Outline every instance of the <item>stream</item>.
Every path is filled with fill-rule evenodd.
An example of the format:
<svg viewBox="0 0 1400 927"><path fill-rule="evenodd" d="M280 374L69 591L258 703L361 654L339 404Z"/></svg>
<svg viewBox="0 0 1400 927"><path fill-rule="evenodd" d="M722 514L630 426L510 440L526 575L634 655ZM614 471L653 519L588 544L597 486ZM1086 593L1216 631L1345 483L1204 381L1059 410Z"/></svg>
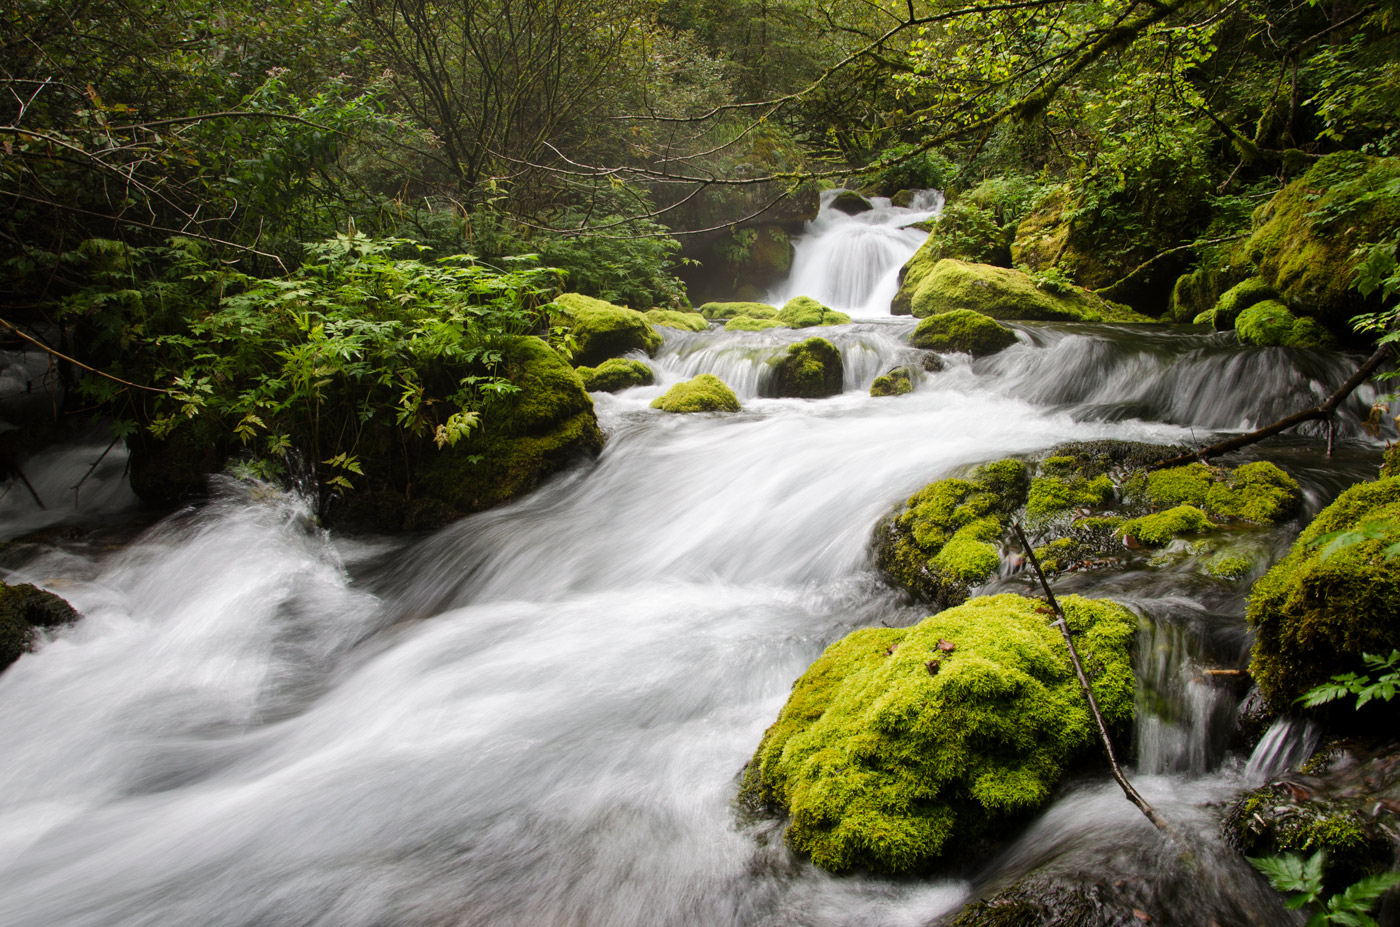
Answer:
<svg viewBox="0 0 1400 927"><path fill-rule="evenodd" d="M739 774L797 678L827 645L858 627L909 624L926 615L872 570L872 527L919 486L977 463L1095 438L1186 444L1265 423L1328 395L1356 363L1344 355L1239 347L1232 335L1129 326L1015 325L1021 342L989 359L954 356L902 398L870 398L872 378L919 355L903 343L915 321L887 315L894 274L924 236L900 226L938 208L932 196L901 212L884 201L860 218L824 211L799 244L787 292L796 286L855 316L852 324L822 330L846 361L845 393L822 401L765 398L768 359L814 331L664 332L655 385L593 397L608 442L600 458L557 476L529 496L422 537L345 537L316 527L313 501L273 487L221 478L212 499L153 523L141 522L115 448L73 493L107 442L70 447L25 464L47 510L12 489L0 502L0 537L20 539L0 552L6 582L34 582L65 596L85 615L0 676L0 925L31 926L243 925L348 927L776 925L918 927L1032 870L1124 883L1157 924L1302 923L1215 834L1219 803L1284 767L1306 730L1276 730L1254 758L1231 745L1242 690L1203 678L1203 668L1244 666L1250 644L1242 616L1250 581L1213 579L1180 562L1063 576L1056 589L1119 598L1141 615L1139 718L1129 752L1136 786L1182 829L1191 854L1161 838L1097 766L1086 767L993 859L965 860L919 879L825 874L783 846L781 821L741 819L734 802ZM1252 533L1249 542L1275 560L1309 518L1349 483L1374 475L1379 445L1358 424L1371 396L1364 391L1347 406L1334 459L1314 433L1277 440L1243 455L1278 462L1305 488L1304 513L1288 525ZM706 371L726 380L745 406L737 415L667 415L647 408L668 386ZM997 577L986 591L1030 591L1024 573ZM842 234L871 244L832 248Z"/></svg>

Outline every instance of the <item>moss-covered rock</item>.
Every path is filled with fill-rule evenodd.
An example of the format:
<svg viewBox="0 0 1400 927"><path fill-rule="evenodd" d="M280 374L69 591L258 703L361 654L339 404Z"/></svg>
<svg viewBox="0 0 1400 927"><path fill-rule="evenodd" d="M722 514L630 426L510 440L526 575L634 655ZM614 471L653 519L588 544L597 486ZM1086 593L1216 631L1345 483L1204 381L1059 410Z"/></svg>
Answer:
<svg viewBox="0 0 1400 927"><path fill-rule="evenodd" d="M643 314L647 322L654 326L667 327L685 331L698 332L706 330L708 326L707 319L699 313L660 309L651 309Z"/></svg>
<svg viewBox="0 0 1400 927"><path fill-rule="evenodd" d="M697 310L704 318L714 321L722 321L739 317L745 317L753 319L774 319L779 311L774 307L763 303L739 301L731 302L709 302L702 305Z"/></svg>
<svg viewBox="0 0 1400 927"><path fill-rule="evenodd" d="M724 331L746 331L751 332L762 331L777 328L788 328L785 324L774 319L763 319L744 316L738 316L728 320L724 327Z"/></svg>
<svg viewBox="0 0 1400 927"><path fill-rule="evenodd" d="M0 583L0 671L4 670L24 653L32 649L39 629L50 629L74 622L81 617L68 602L56 595L29 584L11 585Z"/></svg>
<svg viewBox="0 0 1400 927"><path fill-rule="evenodd" d="M920 598L944 608L965 600L971 586L984 582L996 569L1000 560L995 542L1004 528L1007 518L1025 502L1030 479L1025 465L1011 458L976 469L969 478L950 478L931 483L909 498L899 512L882 522L876 529L877 566L893 581Z"/></svg>
<svg viewBox="0 0 1400 927"><path fill-rule="evenodd" d="M1157 509L1185 505L1203 508L1213 518L1272 525L1293 514L1301 498L1300 488L1292 477L1272 463L1259 461L1233 469L1219 468L1198 462L1183 466L1134 475L1124 485L1125 496Z"/></svg>
<svg viewBox="0 0 1400 927"><path fill-rule="evenodd" d="M431 499L446 505L439 513L468 513L488 508L535 488L543 478L583 456L600 452L603 442L593 405L578 374L538 337L518 337L503 342L504 373L520 390L488 411L481 428L456 446L441 449L419 471L413 497L419 500Z"/></svg>
<svg viewBox="0 0 1400 927"><path fill-rule="evenodd" d="M958 309L970 309L996 319L1012 320L1145 322L1152 320L1129 309L1108 302L1076 286L1063 293L1040 287L1028 274L1015 270L948 259L943 259L935 265L911 297L910 310L915 317L922 318Z"/></svg>
<svg viewBox="0 0 1400 927"><path fill-rule="evenodd" d="M654 374L652 368L637 359L613 358L605 361L597 367L579 367L576 371L587 391L615 392L635 386L649 385L654 382Z"/></svg>
<svg viewBox="0 0 1400 927"><path fill-rule="evenodd" d="M1056 515L1075 508L1100 508L1112 502L1114 495L1114 484L1105 474L1090 479L1074 476L1069 477L1043 476L1035 478L1031 484L1026 505L1027 515L1033 518L1043 518Z"/></svg>
<svg viewBox="0 0 1400 927"><path fill-rule="evenodd" d="M736 287L749 286L761 288L782 278L791 268L793 249L789 235L778 223L764 223L759 225L726 231L720 234L711 247L713 252L719 259L720 269Z"/></svg>
<svg viewBox="0 0 1400 927"><path fill-rule="evenodd" d="M1242 250L1258 266L1260 275L1277 290L1287 305L1318 319L1333 331L1346 331L1348 319L1368 306L1364 299L1351 288L1359 261L1357 246L1384 239L1400 226L1400 197L1392 193L1376 195L1400 178L1400 158L1376 158L1353 151L1343 151L1320 158L1304 175L1290 183L1255 213L1253 232Z"/></svg>
<svg viewBox="0 0 1400 927"><path fill-rule="evenodd" d="M1335 340L1329 331L1320 323L1311 317L1295 317L1286 306L1276 300L1264 300L1242 311L1235 320L1235 330L1241 343L1257 346L1279 346L1305 348L1328 348L1334 346Z"/></svg>
<svg viewBox="0 0 1400 927"><path fill-rule="evenodd" d="M913 388L912 372L906 367L896 367L886 373L875 378L870 389L870 396L875 397L886 397L902 395L912 392Z"/></svg>
<svg viewBox="0 0 1400 927"><path fill-rule="evenodd" d="M808 296L798 296L789 300L777 314L776 319L791 328L801 328L849 324L851 320L849 315L830 309Z"/></svg>
<svg viewBox="0 0 1400 927"><path fill-rule="evenodd" d="M773 396L794 398L822 398L838 394L843 390L844 366L839 350L830 342L817 336L790 347L774 364L772 383Z"/></svg>
<svg viewBox="0 0 1400 927"><path fill-rule="evenodd" d="M1160 547L1176 537L1187 534L1193 534L1216 527L1200 509L1189 505L1182 505L1161 512L1133 519L1123 524L1118 532L1131 546Z"/></svg>
<svg viewBox="0 0 1400 927"><path fill-rule="evenodd" d="M1058 266L1069 245L1070 223L1064 218L1069 198L1068 186L1061 185L1042 196L1033 209L1018 223L1010 249L1011 260L1015 265L1033 270L1044 270Z"/></svg>
<svg viewBox="0 0 1400 927"><path fill-rule="evenodd" d="M874 205L867 199L855 191L843 190L834 197L829 204L829 208L851 215L855 215L872 210Z"/></svg>
<svg viewBox="0 0 1400 927"><path fill-rule="evenodd" d="M1366 524L1391 525L1400 524L1400 477L1353 485L1318 515L1302 533L1288 555L1255 584L1251 592L1247 616L1256 633L1250 670L1269 706L1283 712L1306 690L1341 672L1364 672L1363 653L1386 654L1400 646L1400 558L1386 559L1381 552L1395 537L1373 537L1339 549L1324 559L1319 539L1333 532L1352 530Z"/></svg>
<svg viewBox="0 0 1400 927"><path fill-rule="evenodd" d="M556 298L554 304L570 328L577 346L573 362L580 366L596 366L604 360L633 351L654 354L662 342L661 336L651 327L643 313L575 293L567 293Z"/></svg>
<svg viewBox="0 0 1400 927"><path fill-rule="evenodd" d="M922 318L909 338L910 346L933 351L967 353L975 357L989 356L1017 342L1015 332L984 314L968 309L956 309Z"/></svg>
<svg viewBox="0 0 1400 927"><path fill-rule="evenodd" d="M1243 311L1259 303L1269 300L1277 300L1279 295L1269 283L1260 277L1252 277L1232 287L1223 294L1212 308L1201 313L1191 320L1196 324L1210 324L1218 331L1234 330L1236 320Z"/></svg>
<svg viewBox="0 0 1400 927"><path fill-rule="evenodd" d="M672 413L710 412L739 412L741 407L737 397L727 384L712 374L701 374L693 379L673 385L664 395L652 401L651 407Z"/></svg>
<svg viewBox="0 0 1400 927"><path fill-rule="evenodd" d="M879 628L858 631L831 646L795 684L789 701L765 736L747 770L744 789L748 797L786 808L790 815L788 842L823 868L839 872L859 866L890 873L916 872L1031 813L1046 800L1067 765L1097 738L1060 634L1050 626L1043 603L1013 594L975 599L904 629ZM1101 669L1091 685L1109 724L1122 727L1132 715L1134 686L1129 652L1137 621L1124 607L1110 601L1067 596L1060 600L1079 645Z"/></svg>

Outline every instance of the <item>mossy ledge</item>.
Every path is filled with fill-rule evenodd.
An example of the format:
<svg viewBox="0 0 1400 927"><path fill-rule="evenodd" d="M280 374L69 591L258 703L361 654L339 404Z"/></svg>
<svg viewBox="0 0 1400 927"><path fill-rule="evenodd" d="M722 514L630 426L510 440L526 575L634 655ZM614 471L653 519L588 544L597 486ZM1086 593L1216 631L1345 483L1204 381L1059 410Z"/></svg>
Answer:
<svg viewBox="0 0 1400 927"><path fill-rule="evenodd" d="M910 311L915 317L922 318L958 309L974 310L994 319L1009 320L1110 322L1148 322L1155 321L1123 306L1106 301L1081 288L1069 287L1065 293L1039 287L1031 276L1016 270L949 259L939 261L925 276L910 298Z"/></svg>
<svg viewBox="0 0 1400 927"><path fill-rule="evenodd" d="M776 722L768 729L746 771L742 794L749 803L781 807L789 812L788 843L820 867L837 872L860 867L891 874L921 872L955 849L961 854L972 844L1024 819L1047 799L1068 763L1098 740L1060 633L1050 626L1047 606L1037 600L1006 594L974 599L903 629L861 629L830 646L796 683ZM1091 686L1109 725L1122 728L1132 716L1134 683L1129 657L1137 619L1119 603L1070 595L1060 600L1080 649L1100 669Z"/></svg>

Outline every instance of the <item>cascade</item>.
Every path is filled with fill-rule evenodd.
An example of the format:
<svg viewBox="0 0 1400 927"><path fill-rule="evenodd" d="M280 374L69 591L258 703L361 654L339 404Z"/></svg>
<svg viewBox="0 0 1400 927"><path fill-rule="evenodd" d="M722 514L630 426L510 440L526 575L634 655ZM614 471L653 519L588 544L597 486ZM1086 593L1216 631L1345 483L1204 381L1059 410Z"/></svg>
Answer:
<svg viewBox="0 0 1400 927"><path fill-rule="evenodd" d="M990 359L955 357L902 398L870 398L871 379L918 356L903 343L914 322L880 316L849 279L883 279L899 269L846 245L827 251L832 289L812 292L816 261L795 266L790 286L865 318L832 329L747 333L666 331L654 385L594 397L608 440L604 453L516 501L419 538L347 537L317 527L308 500L268 486L224 480L211 501L171 516L114 551L83 539L26 541L4 553L5 580L38 582L66 596L87 616L0 675L0 923L31 925L544 925L925 925L977 891L1040 867L1141 880L1184 923L1235 923L1278 904L1245 863L1219 846L1205 805L1281 768L1284 747L1263 745L1244 777L1226 758L1235 694L1199 680L1202 666L1239 663L1247 648L1241 586L1204 585L1184 570L1069 575L1062 590L1118 597L1142 616L1139 714L1133 774L1145 795L1189 832L1213 879L1192 878L1102 773L1084 773L985 864L911 880L823 874L783 846L780 822L736 817L736 778L798 677L827 644L860 627L910 624L929 612L892 591L871 569L871 527L919 486L990 458L1041 451L1066 440L1190 441L1270 417L1258 404L1329 392L1347 371L1337 357L1241 349L1218 336L1140 332L1112 326L1020 326L1021 343ZM846 360L846 392L822 401L768 398L769 360L813 333L832 339ZM1351 406L1342 421L1345 455L1325 463L1315 439L1279 443L1308 494L1306 516L1375 463ZM709 371L729 381L745 405L735 416L668 416L647 407L670 384ZM61 519L115 518L131 504L114 457ZM103 449L99 444L28 464L60 496ZM883 235L896 226L823 214L798 247L803 258L866 225ZM46 522L13 490L0 511L8 538ZM1257 541L1276 556L1291 540L1286 527ZM1024 575L1004 575L986 589L1027 591Z"/></svg>

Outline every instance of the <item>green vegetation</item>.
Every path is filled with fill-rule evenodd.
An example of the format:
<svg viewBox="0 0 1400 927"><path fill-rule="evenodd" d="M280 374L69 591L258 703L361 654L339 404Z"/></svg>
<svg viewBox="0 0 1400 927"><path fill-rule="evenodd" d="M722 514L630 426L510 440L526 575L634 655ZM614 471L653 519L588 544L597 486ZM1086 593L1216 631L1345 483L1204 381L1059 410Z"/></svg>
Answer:
<svg viewBox="0 0 1400 927"><path fill-rule="evenodd" d="M801 328L849 324L851 320L848 315L828 308L810 297L798 296L789 300L775 316L778 321L792 328Z"/></svg>
<svg viewBox="0 0 1400 927"><path fill-rule="evenodd" d="M648 365L638 360L621 358L613 358L605 361L596 368L586 367L579 367L576 371L587 391L614 392L634 386L649 385L654 381L653 371Z"/></svg>
<svg viewBox="0 0 1400 927"><path fill-rule="evenodd" d="M775 319L779 310L767 304L752 302L710 302L700 306L697 311L705 318L712 321L722 321L741 317L753 319Z"/></svg>
<svg viewBox="0 0 1400 927"><path fill-rule="evenodd" d="M1162 512L1133 519L1119 527L1119 533L1128 543L1150 547L1161 547L1176 537L1185 534L1194 534L1216 527L1199 508L1188 505L1181 505Z"/></svg>
<svg viewBox="0 0 1400 927"><path fill-rule="evenodd" d="M902 395L913 392L912 372L907 367L897 367L873 379L869 394L873 397L886 397Z"/></svg>
<svg viewBox="0 0 1400 927"><path fill-rule="evenodd" d="M775 396L797 398L822 398L838 394L843 390L844 366L840 353L832 343L817 336L792 346L773 363L772 391Z"/></svg>
<svg viewBox="0 0 1400 927"><path fill-rule="evenodd" d="M674 385L663 395L652 402L650 407L673 413L712 412L739 412L741 407L736 395L722 380L711 374L702 374L690 380Z"/></svg>
<svg viewBox="0 0 1400 927"><path fill-rule="evenodd" d="M1059 633L1050 626L1043 604L1016 595L977 598L904 629L877 628L858 631L829 647L795 685L789 701L763 739L747 771L744 790L749 799L777 804L789 811L788 843L824 868L839 872L859 866L890 873L918 872L948 853L1026 817L1045 801L1067 765L1097 738ZM1071 629L1100 670L1092 685L1100 707L1111 726L1125 725L1132 715L1134 682L1128 658L1137 623L1126 609L1110 601L1067 596L1061 600Z"/></svg>
<svg viewBox="0 0 1400 927"><path fill-rule="evenodd" d="M641 351L651 355L660 347L662 340L640 312L575 293L565 293L554 299L553 306L572 336L575 344L573 360L578 365L595 365L607 359L632 351Z"/></svg>
<svg viewBox="0 0 1400 927"><path fill-rule="evenodd" d="M646 321L653 326L667 327L685 331L698 332L708 329L708 323L705 317L695 312L683 312L672 310L652 309L643 313Z"/></svg>
<svg viewBox="0 0 1400 927"><path fill-rule="evenodd" d="M1242 343L1257 346L1278 346L1308 348L1324 348L1333 346L1335 338L1315 319L1295 317L1282 303L1275 300L1265 300L1243 310L1235 320L1235 330Z"/></svg>
<svg viewBox="0 0 1400 927"><path fill-rule="evenodd" d="M939 261L927 274L909 297L910 312L919 319L960 309L975 311L993 319L1049 321L1150 321L1124 307L1114 305L1086 291L1072 287L1068 293L1055 292L1052 288L1039 286L1029 275L1016 270L949 259Z"/></svg>
<svg viewBox="0 0 1400 927"><path fill-rule="evenodd" d="M1016 342L1017 338L1012 330L984 314L970 309L955 309L922 319L908 339L911 346L932 351L969 353L974 357L987 356L998 352Z"/></svg>

